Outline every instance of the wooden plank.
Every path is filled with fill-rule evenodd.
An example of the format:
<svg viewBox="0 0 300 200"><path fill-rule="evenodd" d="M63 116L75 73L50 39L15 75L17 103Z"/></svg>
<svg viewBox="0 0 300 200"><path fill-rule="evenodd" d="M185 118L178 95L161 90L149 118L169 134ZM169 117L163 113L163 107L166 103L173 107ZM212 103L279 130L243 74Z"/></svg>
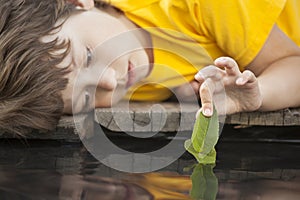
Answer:
<svg viewBox="0 0 300 200"><path fill-rule="evenodd" d="M195 115L199 108L197 104L169 102L146 102L122 102L111 108L99 108L89 114L73 116L63 116L60 121L57 127L54 131L43 133L35 131L31 133L26 137L29 139L62 139L79 140L79 138L89 134L93 134L95 124L100 125L112 131L119 132L127 132L142 133L188 131L192 130L195 119ZM300 126L300 108L293 108L270 112L259 112L239 113L226 116L225 124L234 124L250 126L256 125L261 126ZM17 138L14 135L5 133L0 130L0 138Z"/></svg>
<svg viewBox="0 0 300 200"><path fill-rule="evenodd" d="M300 125L299 124L300 116L299 112L300 114L300 109L286 109L282 111L283 113L284 118L283 123L283 125L288 126Z"/></svg>
<svg viewBox="0 0 300 200"><path fill-rule="evenodd" d="M180 105L180 104L172 102L152 103L146 103L136 102L129 105L125 102L116 105L112 108L100 108L95 110L96 121L101 125L107 128L112 131L135 132L169 132L191 130L194 122L196 112L199 108L199 106L194 104L188 104L188 103Z"/></svg>
<svg viewBox="0 0 300 200"><path fill-rule="evenodd" d="M101 125L106 127L113 131L125 131L142 132L156 132L158 131L163 132L186 131L192 130L195 119L195 115L199 107L198 105L186 103L167 102L155 103L145 103L135 102L128 105L120 104L115 108L112 109L115 116L103 117L108 115L107 112L113 112L106 109L96 109L96 119ZM291 126L300 125L300 108L295 108L291 109L288 109L270 112L245 112L226 116L225 124L236 124L250 126L256 125L259 126ZM115 122L117 119L119 114L124 121L121 130ZM130 114L132 121L126 122L123 111L124 113L132 112ZM111 121L113 125L107 126L107 121Z"/></svg>
<svg viewBox="0 0 300 200"><path fill-rule="evenodd" d="M281 109L280 111L272 112L265 113L266 119L266 121L265 125L268 126L282 126L283 124L283 112Z"/></svg>
<svg viewBox="0 0 300 200"><path fill-rule="evenodd" d="M228 124L235 124L248 125L269 126L296 126L300 125L300 108L289 108L291 109L287 109L269 112L263 112L255 111L257 112L240 113L234 114L227 117L226 122Z"/></svg>
<svg viewBox="0 0 300 200"><path fill-rule="evenodd" d="M188 104L183 104L181 105L180 116L180 129L177 131L189 131L193 129L196 118L196 114L197 112L200 108L198 104L190 104L186 103Z"/></svg>
<svg viewBox="0 0 300 200"><path fill-rule="evenodd" d="M199 107L198 105L186 103L179 104L174 102L150 103L138 103L136 102L121 108L125 105L120 104L115 108L111 109L113 112L107 109L96 109L96 119L101 125L106 127L113 131L153 132L159 131L163 132L186 131L192 130L195 119L195 115ZM251 112L239 113L227 116L225 123L228 124L237 124L251 126L255 125L262 126L291 126L300 125L300 108L294 108L292 109L288 109L271 112ZM115 121L119 118L123 119L122 130ZM132 112L128 115L131 116L130 120L124 120L128 114L128 112ZM106 125L109 120L111 122L109 126ZM112 112L109 114L106 112ZM109 115L109 117L104 117Z"/></svg>

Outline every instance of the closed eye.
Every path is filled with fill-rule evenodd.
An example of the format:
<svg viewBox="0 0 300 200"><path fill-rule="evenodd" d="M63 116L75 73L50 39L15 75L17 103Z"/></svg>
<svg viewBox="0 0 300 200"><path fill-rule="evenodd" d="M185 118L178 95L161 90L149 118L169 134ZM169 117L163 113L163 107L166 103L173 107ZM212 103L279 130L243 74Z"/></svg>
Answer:
<svg viewBox="0 0 300 200"><path fill-rule="evenodd" d="M87 91L85 91L84 96L84 106L83 111L89 111L90 109L91 101L91 97L89 92Z"/></svg>
<svg viewBox="0 0 300 200"><path fill-rule="evenodd" d="M90 64L92 60L92 54L91 49L87 47L86 50L86 56L87 54L86 59L86 66L88 67Z"/></svg>

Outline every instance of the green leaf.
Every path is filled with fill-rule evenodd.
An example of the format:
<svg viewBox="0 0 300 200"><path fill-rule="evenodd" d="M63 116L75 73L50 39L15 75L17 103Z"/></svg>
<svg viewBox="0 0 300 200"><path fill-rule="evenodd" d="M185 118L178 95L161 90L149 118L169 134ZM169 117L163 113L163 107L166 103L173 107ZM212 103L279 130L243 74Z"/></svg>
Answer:
<svg viewBox="0 0 300 200"><path fill-rule="evenodd" d="M218 189L218 180L215 175L213 171L213 169L215 165L208 165L198 164L194 169L192 174L191 176L192 184L192 188L190 192L190 195L193 199L198 200L202 199L205 200L215 200L217 195Z"/></svg>
<svg viewBox="0 0 300 200"><path fill-rule="evenodd" d="M214 108L214 110L213 114L211 117L207 117L202 114L202 111L199 115L194 125L194 129L191 138L192 139L186 140L184 145L187 151L193 155L197 160L199 163L206 164L210 164L215 163L216 159L216 152L214 148L218 140L219 136L219 124L217 112Z"/></svg>

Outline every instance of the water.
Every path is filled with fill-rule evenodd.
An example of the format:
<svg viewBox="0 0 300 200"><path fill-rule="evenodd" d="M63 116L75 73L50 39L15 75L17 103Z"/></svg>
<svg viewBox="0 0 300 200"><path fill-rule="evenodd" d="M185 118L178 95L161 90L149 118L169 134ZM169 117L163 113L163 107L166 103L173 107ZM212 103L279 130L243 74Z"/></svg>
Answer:
<svg viewBox="0 0 300 200"><path fill-rule="evenodd" d="M300 199L300 153L299 132L300 128L296 127L284 128L260 128L234 129L230 127L225 127L220 141L217 146L218 157L216 166L203 166L197 165L194 159L187 153L165 168L156 172L141 174L133 174L120 172L105 166L92 157L79 142L32 140L28 141L20 140L0 140L0 200L29 199L75 199L92 200L96 199L105 200L131 200L166 199L173 200L180 199L184 200L193 198L200 199ZM169 142L170 137L160 137L149 140L145 143L117 135L110 138L127 149L143 152L149 143L153 149L158 148Z"/></svg>

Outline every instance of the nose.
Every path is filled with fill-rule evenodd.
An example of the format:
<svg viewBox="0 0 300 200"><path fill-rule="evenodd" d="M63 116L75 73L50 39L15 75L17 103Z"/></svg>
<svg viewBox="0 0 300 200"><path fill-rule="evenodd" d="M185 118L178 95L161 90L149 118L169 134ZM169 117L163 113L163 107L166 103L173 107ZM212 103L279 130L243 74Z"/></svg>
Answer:
<svg viewBox="0 0 300 200"><path fill-rule="evenodd" d="M97 86L104 89L109 90L113 90L115 89L117 85L116 72L115 70L111 68L107 68L103 73L98 81L98 85Z"/></svg>

